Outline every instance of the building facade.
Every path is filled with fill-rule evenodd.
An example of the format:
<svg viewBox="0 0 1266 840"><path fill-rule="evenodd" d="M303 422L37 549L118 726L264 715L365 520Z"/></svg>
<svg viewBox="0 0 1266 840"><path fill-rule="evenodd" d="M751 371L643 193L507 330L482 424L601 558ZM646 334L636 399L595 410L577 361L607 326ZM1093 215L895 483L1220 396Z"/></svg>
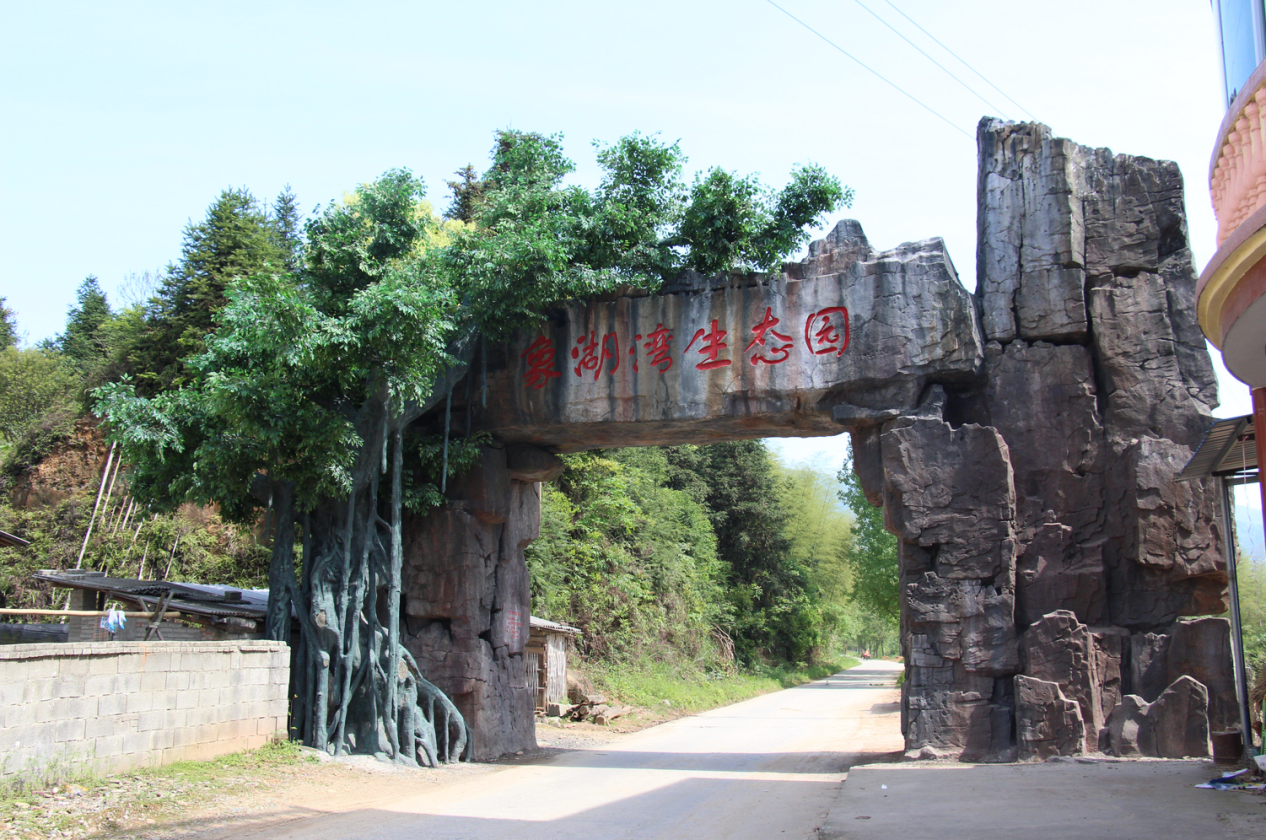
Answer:
<svg viewBox="0 0 1266 840"><path fill-rule="evenodd" d="M1212 7L1217 25L1226 112L1216 138L1209 173L1210 194L1217 221L1217 251L1202 274L1198 288L1198 318L1205 336L1221 351L1227 370L1253 390L1255 413L1261 423L1266 385L1266 14L1262 0L1213 0Z"/></svg>

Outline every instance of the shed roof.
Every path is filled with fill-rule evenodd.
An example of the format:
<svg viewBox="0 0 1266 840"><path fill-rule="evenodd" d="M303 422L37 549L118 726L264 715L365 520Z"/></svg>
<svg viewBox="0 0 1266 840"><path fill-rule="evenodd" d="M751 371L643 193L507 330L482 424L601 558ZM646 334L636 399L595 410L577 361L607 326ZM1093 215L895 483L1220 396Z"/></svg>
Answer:
<svg viewBox="0 0 1266 840"><path fill-rule="evenodd" d="M1191 480L1215 476L1245 474L1258 469L1257 451L1252 414L1216 421L1208 431L1194 454L1182 471L1176 476L1176 480Z"/></svg>
<svg viewBox="0 0 1266 840"><path fill-rule="evenodd" d="M536 616L530 616L530 628L548 632L563 633L569 635L581 635L582 631L578 628L540 618Z"/></svg>
<svg viewBox="0 0 1266 840"><path fill-rule="evenodd" d="M147 608L157 608L164 597L170 592L169 609L183 613L215 619L236 618L264 621L267 611L268 589L241 589L225 586L110 577L101 572L85 570L40 570L32 576L60 587L83 589L106 593L109 597L141 603Z"/></svg>

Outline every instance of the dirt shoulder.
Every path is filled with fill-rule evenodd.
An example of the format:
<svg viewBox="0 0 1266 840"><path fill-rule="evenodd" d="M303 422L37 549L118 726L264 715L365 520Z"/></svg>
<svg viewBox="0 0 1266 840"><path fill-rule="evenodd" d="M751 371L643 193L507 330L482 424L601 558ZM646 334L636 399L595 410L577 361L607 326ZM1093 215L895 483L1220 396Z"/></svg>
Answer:
<svg viewBox="0 0 1266 840"><path fill-rule="evenodd" d="M322 813L337 813L403 797L517 765L535 763L568 750L592 748L663 721L664 717L634 716L605 727L584 723L545 723L538 719L538 749L495 762L454 764L436 769L398 767L360 756L337 760L321 757L313 751L284 745L207 762L192 762L0 796L0 838L66 838L70 840L119 837L182 840L237 827L261 828Z"/></svg>

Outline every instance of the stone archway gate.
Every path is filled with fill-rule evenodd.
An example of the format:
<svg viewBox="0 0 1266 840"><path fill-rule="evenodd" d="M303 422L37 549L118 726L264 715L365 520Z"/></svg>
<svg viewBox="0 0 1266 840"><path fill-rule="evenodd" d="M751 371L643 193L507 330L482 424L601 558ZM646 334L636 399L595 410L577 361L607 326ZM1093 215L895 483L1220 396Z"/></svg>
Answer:
<svg viewBox="0 0 1266 840"><path fill-rule="evenodd" d="M530 604L523 550L539 532L539 482L557 475L555 452L614 446L712 442L736 438L851 434L861 484L899 538L902 597L903 727L910 754L991 760L1093 751L1199 754L1200 727L1187 724L1205 710L1204 730L1230 728L1237 721L1225 620L1181 618L1225 611L1226 581L1214 487L1173 481L1210 424L1217 386L1194 311L1195 274L1187 241L1181 177L1175 164L1119 155L1053 137L1045 126L984 120L979 127L978 286L974 296L963 287L939 238L875 251L856 222L844 221L780 276L684 277L659 293L572 304L476 365L474 387L454 389L453 423L492 431L499 444L449 494L458 501L410 523L406 538L405 641L431 680L452 696L472 726L477 759L534 746L531 693L522 676Z"/></svg>

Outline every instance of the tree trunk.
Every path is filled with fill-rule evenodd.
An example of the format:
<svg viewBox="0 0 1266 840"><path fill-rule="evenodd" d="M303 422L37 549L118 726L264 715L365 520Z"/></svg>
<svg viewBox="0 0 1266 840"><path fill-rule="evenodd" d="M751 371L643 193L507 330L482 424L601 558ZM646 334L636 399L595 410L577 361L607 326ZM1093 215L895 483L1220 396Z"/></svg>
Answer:
<svg viewBox="0 0 1266 840"><path fill-rule="evenodd" d="M293 605L301 630L294 642L292 734L310 746L340 754L349 752L373 754L406 764L446 762L468 757L468 729L458 710L445 695L425 679L400 640L402 570L403 428L417 413L392 410L385 385L357 413L357 430L364 442L353 467L351 492L345 499L324 499L302 513L303 587L295 575L294 541L297 506L293 485L274 481L273 497L278 526L270 568L270 593L267 626L268 638L289 641ZM384 474L391 491L384 503Z"/></svg>

